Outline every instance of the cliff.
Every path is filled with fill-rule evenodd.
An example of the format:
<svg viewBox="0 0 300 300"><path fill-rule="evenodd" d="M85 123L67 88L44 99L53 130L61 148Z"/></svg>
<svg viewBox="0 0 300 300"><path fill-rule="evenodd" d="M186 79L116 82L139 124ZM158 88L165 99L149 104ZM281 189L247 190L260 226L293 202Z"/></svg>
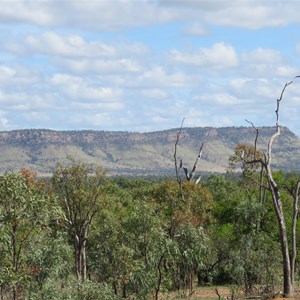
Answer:
<svg viewBox="0 0 300 300"><path fill-rule="evenodd" d="M178 129L173 129L148 133L99 131L58 131L39 129L4 131L0 132L0 172L11 171L16 171L23 167L31 168L41 174L51 174L58 162L67 163L67 157L71 156L77 160L87 162L88 164L100 166L106 169L112 174L172 174L174 167L174 146ZM178 149L178 158L182 158L185 166L192 167L201 143L204 142L203 155L199 167L202 171L213 172L224 172L228 164L228 157L233 154L235 145L239 143L246 143L253 144L256 132L250 127L234 127L218 128L206 127L204 128L182 128ZM300 170L300 139L287 128L282 128L282 133L274 145L274 167L279 169ZM262 127L260 131L258 147L265 150L269 137L273 134L275 129L271 127Z"/></svg>

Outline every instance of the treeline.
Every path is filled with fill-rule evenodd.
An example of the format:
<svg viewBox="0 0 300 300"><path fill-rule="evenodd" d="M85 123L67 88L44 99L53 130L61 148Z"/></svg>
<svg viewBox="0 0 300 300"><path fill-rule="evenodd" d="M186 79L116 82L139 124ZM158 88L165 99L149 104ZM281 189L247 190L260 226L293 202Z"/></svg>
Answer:
<svg viewBox="0 0 300 300"><path fill-rule="evenodd" d="M274 292L282 283L282 267L281 248L275 214L270 195L266 192L262 195L254 180L242 176L238 178L215 175L209 176L199 184L184 182L180 186L176 180L165 179L158 182L144 179L109 178L103 170L90 168L86 164L73 161L70 165L58 165L51 180L39 179L31 170L23 169L18 173L5 173L0 178L0 299L81 299L157 299L163 293L174 291L186 296L192 294L197 285L231 285L240 289L246 294ZM291 222L293 199L286 187L282 193L287 223ZM292 186L297 177L280 171L273 174L281 187Z"/></svg>

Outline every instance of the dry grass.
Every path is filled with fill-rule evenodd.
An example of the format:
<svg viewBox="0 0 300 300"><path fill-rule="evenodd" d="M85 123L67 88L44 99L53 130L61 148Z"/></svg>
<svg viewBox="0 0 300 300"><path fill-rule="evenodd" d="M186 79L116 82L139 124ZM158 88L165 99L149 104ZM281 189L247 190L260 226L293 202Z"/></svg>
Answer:
<svg viewBox="0 0 300 300"><path fill-rule="evenodd" d="M188 290L186 293L182 292L180 293L176 292L172 292L165 294L161 295L160 300L166 300L185 299L194 300L198 299L205 300L215 300L219 299L218 294L217 296L216 289L217 289L219 294L221 297L221 299L226 299L226 297L230 297L231 293L230 288L226 287L202 287L198 288L195 288L195 289L191 295L190 296Z"/></svg>
<svg viewBox="0 0 300 300"><path fill-rule="evenodd" d="M218 300L219 298L217 294L216 289L217 289L221 299L231 299L232 294L231 293L231 289L228 287L219 287L213 286L215 287L204 287L196 288L192 295L188 295L188 292L184 293L172 292L161 295L160 300L166 300L185 299L194 300L198 299L203 300ZM300 289L296 287L295 292L295 296L292 298L285 298L281 295L276 295L272 297L246 297L242 295L242 293L238 295L235 299L260 300L282 299L295 300L300 300Z"/></svg>

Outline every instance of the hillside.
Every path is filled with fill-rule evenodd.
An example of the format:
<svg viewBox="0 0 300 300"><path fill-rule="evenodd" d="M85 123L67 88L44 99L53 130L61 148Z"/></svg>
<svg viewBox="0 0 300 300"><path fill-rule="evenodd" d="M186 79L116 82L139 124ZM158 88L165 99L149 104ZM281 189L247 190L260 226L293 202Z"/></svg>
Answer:
<svg viewBox="0 0 300 300"><path fill-rule="evenodd" d="M19 170L22 167L28 167L42 174L51 174L58 162L66 162L68 156L90 164L100 166L108 170L110 174L174 174L174 146L178 129L174 129L145 133L116 132L102 131L59 131L35 129L0 132L0 172ZM190 168L194 163L200 144L204 142L203 155L199 167L202 171L215 172L224 172L228 164L228 157L233 154L235 145L242 142L253 143L255 136L255 131L250 127L234 127L218 128L207 127L203 128L183 128L178 147L178 158L182 158L185 166ZM300 170L300 139L287 128L282 128L282 133L274 145L274 167L289 170ZM258 145L260 149L266 149L268 139L275 130L270 127L262 127L260 131Z"/></svg>

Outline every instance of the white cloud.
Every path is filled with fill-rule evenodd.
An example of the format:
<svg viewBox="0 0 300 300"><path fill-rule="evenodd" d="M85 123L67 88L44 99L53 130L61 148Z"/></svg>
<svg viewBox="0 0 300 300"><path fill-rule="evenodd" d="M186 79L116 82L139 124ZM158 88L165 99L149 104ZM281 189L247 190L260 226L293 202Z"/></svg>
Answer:
<svg viewBox="0 0 300 300"><path fill-rule="evenodd" d="M180 11L182 18L189 19L199 19L206 22L208 24L232 27L245 28L255 30L266 27L281 27L285 26L289 23L299 23L300 21L297 13L300 9L300 5L299 1L285 1L281 0L275 2L271 0L266 1L264 0L231 0L211 1L201 0L203 1L185 0L160 0L160 3L168 8L176 11Z"/></svg>
<svg viewBox="0 0 300 300"><path fill-rule="evenodd" d="M196 51L192 53L184 53L180 51L176 50L171 50L169 55L170 59L177 63L180 63L192 66L199 67L208 67L218 69L230 67L235 67L239 65L239 60L236 52L234 48L230 45L220 42L222 43L216 43L210 48L201 48Z"/></svg>
<svg viewBox="0 0 300 300"><path fill-rule="evenodd" d="M8 111L37 111L41 112L50 110L57 107L56 97L52 94L41 92L41 94L36 93L33 91L22 91L18 92L9 90L6 91L0 90L0 103L1 107L6 109Z"/></svg>
<svg viewBox="0 0 300 300"><path fill-rule="evenodd" d="M34 35L27 36L22 44L13 42L8 42L5 48L19 54L25 54L32 55L36 54L55 55L71 57L107 57L116 55L116 50L113 46L96 41L89 42L84 40L85 39L78 35L70 35L65 37L55 32L46 32L39 36L32 36Z"/></svg>
<svg viewBox="0 0 300 300"><path fill-rule="evenodd" d="M87 73L110 74L122 74L127 72L132 73L138 72L142 70L142 67L140 63L130 58L123 58L121 59L113 59L115 60L109 59L54 59L53 63L62 67L72 72L79 73Z"/></svg>
<svg viewBox="0 0 300 300"><path fill-rule="evenodd" d="M282 55L279 50L269 49L257 48L250 52L246 52L242 53L242 60L247 63L254 63L259 64L257 63L268 64L273 64L280 63L284 60L283 59Z"/></svg>
<svg viewBox="0 0 300 300"><path fill-rule="evenodd" d="M290 78L288 77L292 78L298 75L300 71L299 67L294 67L286 65L279 65L276 67L275 74L276 76Z"/></svg>
<svg viewBox="0 0 300 300"><path fill-rule="evenodd" d="M207 28L203 26L203 24L198 23L194 23L186 26L184 30L184 34L194 36L203 37L201 36L206 36L210 34L210 32Z"/></svg>
<svg viewBox="0 0 300 300"><path fill-rule="evenodd" d="M0 126L5 128L9 127L9 121L7 117L7 113L6 111L0 110Z"/></svg>
<svg viewBox="0 0 300 300"><path fill-rule="evenodd" d="M12 67L5 65L0 65L0 84L7 86L13 87L15 89L19 89L20 86L24 86L28 85L32 86L32 85L40 82L40 74L34 69L30 69L21 65L19 65Z"/></svg>
<svg viewBox="0 0 300 300"><path fill-rule="evenodd" d="M162 89L159 89L151 88L149 89L142 89L140 92L141 97L144 99L144 98L148 98L152 99L161 100L165 99L170 98L170 97L169 93Z"/></svg>
<svg viewBox="0 0 300 300"><path fill-rule="evenodd" d="M280 17L277 10L267 5L265 5L256 1L252 1L252 3L249 1L241 1L241 5L239 5L232 7L228 7L221 11L220 10L210 16L207 16L206 20L212 22L211 17L216 18L215 23L220 25L241 27L251 29L258 29L264 27L276 27L283 26L287 23L284 17Z"/></svg>
<svg viewBox="0 0 300 300"><path fill-rule="evenodd" d="M217 24L225 26L234 26L243 28L256 29L266 27L273 27L284 26L290 22L299 23L298 13L300 6L299 1L281 1L245 0L241 1L235 0L210 1L204 0L199 1L191 0L171 0L145 1L125 0L103 1L54 1L48 0L40 1L36 1L17 0L17 1L1 1L0 21L5 22L28 23L44 26L48 25L55 26L66 26L72 28L83 28L95 30L122 30L128 27L161 24L178 20L186 20L195 19L202 20L209 24Z"/></svg>
<svg viewBox="0 0 300 300"><path fill-rule="evenodd" d="M122 91L117 88L115 89L111 87L105 87L97 86L96 83L91 84L83 79L79 77L72 76L65 74L54 74L50 80L51 84L52 84L64 95L70 99L79 100L85 101L85 99L97 101L104 102L116 101L120 99L122 95Z"/></svg>
<svg viewBox="0 0 300 300"><path fill-rule="evenodd" d="M50 8L46 1L28 1L22 0L24 1L2 1L1 3L0 18L0 22L14 22L33 23L39 25L48 25L55 22L55 19L53 13Z"/></svg>
<svg viewBox="0 0 300 300"><path fill-rule="evenodd" d="M199 95L199 96L194 98L194 100L197 100L203 102L207 104L208 103L220 106L233 106L239 103L238 99L234 96L226 93L213 93L209 94Z"/></svg>
<svg viewBox="0 0 300 300"><path fill-rule="evenodd" d="M242 99L247 99L256 97L260 99L260 101L269 97L271 96L274 91L274 87L272 82L268 80L264 79L259 79L236 78L229 81L228 84L232 93L233 93Z"/></svg>
<svg viewBox="0 0 300 300"><path fill-rule="evenodd" d="M258 48L250 52L243 52L241 55L241 60L243 68L243 72L246 76L259 77L267 77L271 76L282 77L293 77L299 72L299 68L289 65L290 60L282 54L279 50Z"/></svg>
<svg viewBox="0 0 300 300"><path fill-rule="evenodd" d="M167 72L164 67L158 66L157 66L145 71L137 77L134 82L128 82L129 86L143 88L147 87L147 88L151 87L158 88L184 88L191 87L201 82L201 76L194 76L190 74L187 74L181 71L173 71Z"/></svg>
<svg viewBox="0 0 300 300"><path fill-rule="evenodd" d="M25 120L32 122L32 121L40 123L49 122L51 120L49 116L48 116L46 112L35 111L31 111L23 114L23 116Z"/></svg>
<svg viewBox="0 0 300 300"><path fill-rule="evenodd" d="M69 109L81 110L82 112L85 111L85 112L89 111L93 112L98 111L116 111L120 110L124 108L124 104L120 102L102 102L98 103L92 102L70 102L68 106Z"/></svg>
<svg viewBox="0 0 300 300"><path fill-rule="evenodd" d="M300 74L298 64L298 58L294 56L295 48L300 56L300 45L297 33L300 21L298 14L300 6L297 1L278 1L244 0L200 1L188 0L150 1L146 0L84 1L26 1L17 0L1 2L0 25L1 54L0 59L0 105L8 114L0 116L0 126L12 124L19 127L34 123L34 128L42 123L53 127L88 128L102 126L106 129L143 130L177 127L184 116L191 120L191 126L221 126L240 125L241 119L248 118L258 123L273 120L274 103L280 92L281 82ZM286 94L288 99L284 103L286 115L291 112L295 121L298 110L291 109L299 104L298 89ZM274 31L270 28L285 25L291 26ZM66 113L69 119L63 123ZM260 31L263 27L268 29Z"/></svg>
<svg viewBox="0 0 300 300"><path fill-rule="evenodd" d="M47 25L56 26L67 26L75 28L84 28L96 30L106 30L110 29L117 30L127 27L154 24L167 22L173 20L177 17L177 13L169 11L163 8L158 7L154 2L125 0L103 1L82 1L78 0L68 1L52 1L50 0L36 1L16 0L18 1L1 1L0 22L30 23L43 26Z"/></svg>

